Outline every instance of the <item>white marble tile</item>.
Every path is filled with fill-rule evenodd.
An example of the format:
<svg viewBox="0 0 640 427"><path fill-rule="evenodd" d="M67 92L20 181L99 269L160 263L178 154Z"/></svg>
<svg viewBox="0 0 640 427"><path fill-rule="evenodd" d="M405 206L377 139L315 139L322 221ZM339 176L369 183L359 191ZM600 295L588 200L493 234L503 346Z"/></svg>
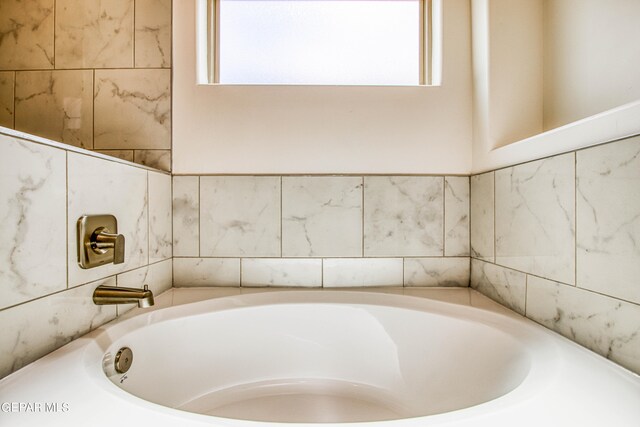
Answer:
<svg viewBox="0 0 640 427"><path fill-rule="evenodd" d="M449 176L445 178L445 191L444 195L445 205L444 216L445 238L445 247L444 252L445 256L469 256L470 252L469 246L470 240L469 216L470 208L470 182L469 177L457 177Z"/></svg>
<svg viewBox="0 0 640 427"><path fill-rule="evenodd" d="M99 149L171 149L171 94L170 89L171 69L132 69L130 70L95 70L95 88L94 148Z"/></svg>
<svg viewBox="0 0 640 427"><path fill-rule="evenodd" d="M640 136L630 139L584 150L577 152L577 286L634 302L640 303Z"/></svg>
<svg viewBox="0 0 640 427"><path fill-rule="evenodd" d="M0 126L10 128L14 128L14 96L15 72L11 71L4 72L0 72Z"/></svg>
<svg viewBox="0 0 640 427"><path fill-rule="evenodd" d="M7 325L0 336L0 378L28 364L109 321L116 317L116 306L99 306L94 304L92 300L93 290L101 284L116 285L115 276L110 278L71 289L1 311L0 312L0 324Z"/></svg>
<svg viewBox="0 0 640 427"><path fill-rule="evenodd" d="M240 287L240 258L183 258L173 257L174 269L174 287L200 287L217 286Z"/></svg>
<svg viewBox="0 0 640 427"><path fill-rule="evenodd" d="M172 20L171 0L136 0L135 25L135 68L153 67L166 68L171 67L171 18Z"/></svg>
<svg viewBox="0 0 640 427"><path fill-rule="evenodd" d="M452 287L454 286L461 287L468 287L470 278L470 259L467 257L440 257L436 258L406 258L404 261L404 286Z"/></svg>
<svg viewBox="0 0 640 427"><path fill-rule="evenodd" d="M73 286L146 265L148 261L148 211L147 188L147 171L139 168L76 153L68 152L68 238L69 285ZM116 216L118 223L118 233L125 235L125 263L116 265L108 264L90 269L81 269L77 263L77 237L76 222L81 215L110 214Z"/></svg>
<svg viewBox="0 0 640 427"><path fill-rule="evenodd" d="M351 287L374 286L402 286L403 282L403 258L344 258L340 259L323 259L323 287Z"/></svg>
<svg viewBox="0 0 640 427"><path fill-rule="evenodd" d="M162 174L149 171L148 176L149 230L149 264L170 258L172 255L172 180L170 175Z"/></svg>
<svg viewBox="0 0 640 427"><path fill-rule="evenodd" d="M567 154L520 165L495 172L496 204L496 263L505 266L546 278L569 284L575 284L575 160L574 153Z"/></svg>
<svg viewBox="0 0 640 427"><path fill-rule="evenodd" d="M534 277L529 275L527 290L527 317L608 358L640 374L640 306L570 286Z"/></svg>
<svg viewBox="0 0 640 427"><path fill-rule="evenodd" d="M204 175L200 180L200 255L216 257L276 257L281 255L280 179L279 177L225 176L217 177Z"/></svg>
<svg viewBox="0 0 640 427"><path fill-rule="evenodd" d="M199 233L200 219L199 214L200 210L199 205L199 177L195 176L176 176L172 177L173 185L173 252L174 256L199 256Z"/></svg>
<svg viewBox="0 0 640 427"><path fill-rule="evenodd" d="M477 258L493 262L495 260L494 255L494 244L495 240L494 231L494 172L490 172L479 175L470 176L470 226L471 256Z"/></svg>
<svg viewBox="0 0 640 427"><path fill-rule="evenodd" d="M264 258L260 259L254 259L246 258L241 260L241 286L246 287L322 287L322 259L290 259L276 258L268 259Z"/></svg>
<svg viewBox="0 0 640 427"><path fill-rule="evenodd" d="M93 148L93 72L89 70L69 70L57 71L25 71L16 73L15 102L15 129L79 147L89 149Z"/></svg>
<svg viewBox="0 0 640 427"><path fill-rule="evenodd" d="M472 288L480 292L486 296L515 311L520 314L524 315L525 311L526 285L526 274L476 259L471 259L471 275L470 284Z"/></svg>
<svg viewBox="0 0 640 427"><path fill-rule="evenodd" d="M54 8L55 0L3 0L0 4L0 70L47 69L53 68L54 37Z"/></svg>
<svg viewBox="0 0 640 427"><path fill-rule="evenodd" d="M0 135L0 308L9 306L64 289L66 284L66 153L62 150Z"/></svg>
<svg viewBox="0 0 640 427"><path fill-rule="evenodd" d="M134 0L111 0L107 1L97 0L56 0L55 57L56 68L129 68L133 67Z"/></svg>
<svg viewBox="0 0 640 427"><path fill-rule="evenodd" d="M364 256L443 256L443 197L444 177L372 176L364 178Z"/></svg>
<svg viewBox="0 0 640 427"><path fill-rule="evenodd" d="M147 284L155 296L159 295L172 287L173 265L171 258L163 261L126 272L117 275L117 286L124 287L142 288Z"/></svg>
<svg viewBox="0 0 640 427"><path fill-rule="evenodd" d="M283 256L296 257L353 257L362 256L362 177L282 177L282 246Z"/></svg>
<svg viewBox="0 0 640 427"><path fill-rule="evenodd" d="M135 162L141 164L157 169L167 171L171 171L171 150L135 150L134 159Z"/></svg>

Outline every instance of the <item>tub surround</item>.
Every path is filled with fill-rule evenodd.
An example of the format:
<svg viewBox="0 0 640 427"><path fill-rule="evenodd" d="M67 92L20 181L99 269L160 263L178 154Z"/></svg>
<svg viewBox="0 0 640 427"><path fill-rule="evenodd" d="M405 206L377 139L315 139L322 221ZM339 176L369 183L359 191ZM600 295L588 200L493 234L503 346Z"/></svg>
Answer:
<svg viewBox="0 0 640 427"><path fill-rule="evenodd" d="M0 33L9 35L0 39L0 126L12 128L90 150L95 150L164 170L171 170L171 0L115 0L107 2L96 0L5 0L0 18Z"/></svg>
<svg viewBox="0 0 640 427"><path fill-rule="evenodd" d="M504 305L556 331L640 374L640 288L638 280L640 260L640 250L635 242L640 234L640 201L639 178L640 136L477 175L471 177L471 286Z"/></svg>
<svg viewBox="0 0 640 427"><path fill-rule="evenodd" d="M173 176L174 286L371 286L469 286L469 177L443 176L177 176Z"/></svg>
<svg viewBox="0 0 640 427"><path fill-rule="evenodd" d="M3 131L0 136L0 215L3 219L0 235L3 244L0 248L0 275L3 285L0 289L0 324L10 325L0 339L0 378L14 371L123 313L131 307L95 306L91 301L92 290L101 284L141 287L146 282L156 294L172 287L171 212L171 176L137 165L107 158L88 151L50 142L40 138L25 139L19 132ZM111 213L118 217L119 231L126 239L125 264L104 266L84 271L77 265L76 244L76 220L80 215Z"/></svg>

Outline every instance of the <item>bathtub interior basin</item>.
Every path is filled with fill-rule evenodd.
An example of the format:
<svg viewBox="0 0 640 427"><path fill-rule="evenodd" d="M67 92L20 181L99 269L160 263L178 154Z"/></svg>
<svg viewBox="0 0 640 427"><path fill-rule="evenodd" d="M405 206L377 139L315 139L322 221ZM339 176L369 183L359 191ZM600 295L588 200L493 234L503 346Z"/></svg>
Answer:
<svg viewBox="0 0 640 427"><path fill-rule="evenodd" d="M145 400L174 409L212 416L251 421L312 423L384 421L425 416L463 409L491 401L511 392L523 383L532 371L532 352L516 337L499 326L510 319L492 314L488 322L478 321L478 310L408 297L395 297L344 292L324 293L310 297L297 293L276 296L244 295L218 309L214 307L191 308L188 316L172 318L170 313L131 331L114 340L105 353L103 367L110 380L123 390ZM117 374L113 368L113 355L124 345L133 349L134 363L126 374Z"/></svg>

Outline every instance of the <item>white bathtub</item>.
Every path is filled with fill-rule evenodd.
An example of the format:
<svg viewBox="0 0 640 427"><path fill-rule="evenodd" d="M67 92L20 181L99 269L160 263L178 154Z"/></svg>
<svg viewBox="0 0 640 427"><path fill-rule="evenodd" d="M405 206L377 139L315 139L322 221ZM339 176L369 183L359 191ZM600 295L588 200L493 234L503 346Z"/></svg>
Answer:
<svg viewBox="0 0 640 427"><path fill-rule="evenodd" d="M107 325L0 381L1 402L50 402L67 405L58 412L0 412L0 425L19 426L24 425L107 426L273 426L285 423L358 423L380 426L562 426L638 426L640 422L640 377L523 318L468 306L400 295L341 291L283 291L219 298L147 312ZM112 357L123 345L133 349L134 363L126 375L115 373ZM459 292L481 298L466 289Z"/></svg>

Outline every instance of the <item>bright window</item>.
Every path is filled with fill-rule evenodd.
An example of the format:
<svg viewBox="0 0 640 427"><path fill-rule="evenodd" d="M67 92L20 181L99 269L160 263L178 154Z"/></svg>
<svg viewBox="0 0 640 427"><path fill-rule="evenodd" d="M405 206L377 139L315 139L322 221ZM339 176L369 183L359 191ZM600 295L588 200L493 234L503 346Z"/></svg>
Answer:
<svg viewBox="0 0 640 427"><path fill-rule="evenodd" d="M208 0L206 23L207 33L206 71L208 83L230 84L311 85L415 85L434 84L433 61L436 21L431 0Z"/></svg>

